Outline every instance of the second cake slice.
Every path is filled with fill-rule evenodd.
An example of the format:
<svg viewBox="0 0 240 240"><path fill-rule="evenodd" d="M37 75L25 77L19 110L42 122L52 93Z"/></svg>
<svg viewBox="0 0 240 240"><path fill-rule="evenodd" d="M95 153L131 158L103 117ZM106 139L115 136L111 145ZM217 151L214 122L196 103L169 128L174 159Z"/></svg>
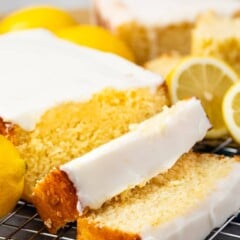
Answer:
<svg viewBox="0 0 240 240"><path fill-rule="evenodd" d="M105 203L101 209L88 212L85 216L78 219L78 240L113 240L203 240L213 229L222 225L227 218L239 211L240 205L240 166L239 157L231 158L209 154L188 153L183 156L179 160L169 171L154 178L144 187L138 187L125 192L112 200Z"/></svg>

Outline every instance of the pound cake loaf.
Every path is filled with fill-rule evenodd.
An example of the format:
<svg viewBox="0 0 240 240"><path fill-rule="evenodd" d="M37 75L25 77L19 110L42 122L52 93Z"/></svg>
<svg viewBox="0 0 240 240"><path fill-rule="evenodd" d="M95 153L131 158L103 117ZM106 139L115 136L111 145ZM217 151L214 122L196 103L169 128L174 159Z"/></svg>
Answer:
<svg viewBox="0 0 240 240"><path fill-rule="evenodd" d="M161 111L163 106L169 103L164 81L162 78L114 55L96 51L92 49L84 48L57 38L49 32L42 30L31 30L2 35L0 39L1 89L3 89L0 95L0 133L10 139L17 148L21 156L27 163L27 171L25 177L24 199L31 201L32 192L37 180L42 179L51 169L83 155L93 149L129 131L129 125L138 123Z"/></svg>
<svg viewBox="0 0 240 240"><path fill-rule="evenodd" d="M203 240L215 227L219 227L230 216L238 212L240 205L240 162L238 157L232 158L207 154L188 153L183 156L169 171L154 178L145 187L137 187L132 190L128 190L109 202L105 203L103 207L97 210L91 210L85 216L78 219L77 236L77 240L101 240L105 239L124 240L173 240L178 239L191 240Z"/></svg>
<svg viewBox="0 0 240 240"><path fill-rule="evenodd" d="M165 108L162 112L135 126L130 132L103 145L86 154L81 157L67 163L52 171L41 181L36 186L33 193L33 202L37 209L39 214L48 228L50 232L55 232L69 221L74 221L88 209L98 209L106 201L126 190L134 187L138 185L142 186L152 178L161 173L165 172L174 165L179 158L193 147L195 143L203 139L211 126L208 120L199 100L194 98L189 100L184 100L179 102L171 108ZM93 176L98 181L93 180ZM184 141L181 140L184 135Z"/></svg>
<svg viewBox="0 0 240 240"><path fill-rule="evenodd" d="M191 39L191 31L198 16L207 11L214 11L224 16L231 16L238 12L240 8L240 2L237 0L213 0L208 1L178 0L170 0L168 1L162 0L94 0L93 9L93 13L96 23L109 29L125 41L133 50L139 63L141 64L159 55L174 50L184 54L190 53Z"/></svg>
<svg viewBox="0 0 240 240"><path fill-rule="evenodd" d="M208 56L212 56L221 59L226 62L234 68L239 75L240 73L240 19L238 18L226 18L218 16L214 14L207 14L198 19L196 26L192 32L192 55Z"/></svg>

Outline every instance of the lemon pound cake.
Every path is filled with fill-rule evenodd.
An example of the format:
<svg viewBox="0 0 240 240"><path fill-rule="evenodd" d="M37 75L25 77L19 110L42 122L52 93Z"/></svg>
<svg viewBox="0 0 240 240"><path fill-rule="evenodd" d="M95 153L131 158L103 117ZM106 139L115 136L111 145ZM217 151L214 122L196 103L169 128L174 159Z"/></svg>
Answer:
<svg viewBox="0 0 240 240"><path fill-rule="evenodd" d="M211 126L201 105L200 101L193 98L194 99L181 101L171 108L166 108L164 111L134 127L132 131L97 148L81 157L62 165L59 169L53 171L37 184L33 194L33 202L45 223L51 232L55 232L60 227L64 225L69 221L74 221L78 215L82 215L86 209L98 209L105 202L129 188L133 188L137 185L143 185L152 178L156 176L160 173L165 172L175 164L179 157L190 150L196 142L202 140ZM66 204L72 207L66 209ZM184 135L184 141L181 140ZM93 176L97 181L93 180Z"/></svg>
<svg viewBox="0 0 240 240"><path fill-rule="evenodd" d="M31 201L31 195L36 182L44 176L53 168L80 156L93 149L129 131L129 125L138 123L161 111L163 106L168 104L167 92L162 78L135 65L117 56L82 47L59 39L50 33L42 30L31 30L2 35L0 41L1 86L4 90L0 95L0 133L6 136L12 141L19 151L21 156L27 163L27 171L25 176L24 199Z"/></svg>
<svg viewBox="0 0 240 240"><path fill-rule="evenodd" d="M197 17L201 14L207 11L212 10L222 15L231 16L240 9L240 2L237 0L228 0L226 5L226 0L197 1L187 0L171 0L167 1L163 0L94 0L93 10L95 21L100 25L104 26L109 29L125 41L133 50L136 56L138 63L143 63L163 53L175 50L183 54L186 54L190 52L191 39L191 31Z"/></svg>
<svg viewBox="0 0 240 240"><path fill-rule="evenodd" d="M154 178L145 186L126 191L109 202L105 203L103 207L97 210L91 210L83 217L79 217L77 227L78 231L77 240L100 240L104 239L125 240L165 240L186 239L202 240L209 234L212 229L221 225L230 216L236 213L240 207L240 163L238 158L227 158L227 157L204 154L187 153L169 171Z"/></svg>
<svg viewBox="0 0 240 240"><path fill-rule="evenodd" d="M213 56L222 59L230 65L240 74L240 22L239 18L225 18L212 14L208 14L198 19L200 20L197 23L195 28L192 33L192 54L196 55L207 56Z"/></svg>

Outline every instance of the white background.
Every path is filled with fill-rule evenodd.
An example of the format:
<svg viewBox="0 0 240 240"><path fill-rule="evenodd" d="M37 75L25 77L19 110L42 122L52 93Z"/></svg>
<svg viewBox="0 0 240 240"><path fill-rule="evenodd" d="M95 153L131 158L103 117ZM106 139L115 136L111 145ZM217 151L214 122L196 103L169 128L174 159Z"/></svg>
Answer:
<svg viewBox="0 0 240 240"><path fill-rule="evenodd" d="M3 13L11 11L20 7L37 4L50 4L61 7L66 8L70 8L83 7L87 7L90 1L91 0L0 0L0 13Z"/></svg>

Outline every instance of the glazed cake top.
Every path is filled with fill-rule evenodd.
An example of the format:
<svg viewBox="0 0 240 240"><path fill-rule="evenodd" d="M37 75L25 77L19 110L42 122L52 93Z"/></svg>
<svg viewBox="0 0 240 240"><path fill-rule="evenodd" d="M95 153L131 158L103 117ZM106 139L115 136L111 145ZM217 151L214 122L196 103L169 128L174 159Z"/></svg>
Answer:
<svg viewBox="0 0 240 240"><path fill-rule="evenodd" d="M7 120L19 124L24 130L33 130L36 124L44 112L55 105L68 101L81 101L90 99L92 95L108 87L123 90L134 88L149 87L153 92L164 82L163 78L148 71L122 58L115 55L94 50L89 48L81 47L70 42L59 39L49 32L44 30L32 30L11 33L0 36L0 63L1 67L0 76L1 89L0 100L0 116Z"/></svg>

